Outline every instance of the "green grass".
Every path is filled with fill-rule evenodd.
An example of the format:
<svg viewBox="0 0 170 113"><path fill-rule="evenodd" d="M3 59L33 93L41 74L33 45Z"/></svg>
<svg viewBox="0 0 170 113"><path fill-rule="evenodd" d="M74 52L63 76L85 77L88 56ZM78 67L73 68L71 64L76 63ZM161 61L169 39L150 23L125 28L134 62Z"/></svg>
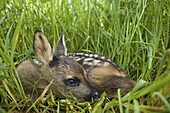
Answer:
<svg viewBox="0 0 170 113"><path fill-rule="evenodd" d="M73 0L69 3L68 0L17 0L2 0L0 6L0 85L0 112L4 113L13 111L44 112L59 112L63 111L70 112L90 112L94 113L99 112L113 112L128 113L133 112L137 113L142 112L170 112L170 49L169 51L170 45L170 1L166 0L103 0ZM114 98L113 100L106 102L104 93L101 97L101 101L92 103L88 102L79 102L75 99L71 100L64 99L60 100L56 100L52 93L45 95L43 94L37 101L32 101L24 94L20 80L16 73L16 65L23 61L34 57L32 48L33 34L36 29L42 30L45 34L53 47L55 47L56 42L63 31L65 33L67 48L68 46L68 52L82 52L95 53L106 56L118 64L128 73L130 77L138 82L130 94L122 96L119 90L116 94L118 98Z"/></svg>

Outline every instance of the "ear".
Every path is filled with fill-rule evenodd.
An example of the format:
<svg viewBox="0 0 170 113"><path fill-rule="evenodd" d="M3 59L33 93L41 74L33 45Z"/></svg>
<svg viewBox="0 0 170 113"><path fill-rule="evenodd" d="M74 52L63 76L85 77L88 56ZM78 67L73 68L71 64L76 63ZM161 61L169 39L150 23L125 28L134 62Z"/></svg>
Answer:
<svg viewBox="0 0 170 113"><path fill-rule="evenodd" d="M56 47L55 56L66 56L67 54L67 49L65 45L64 34L63 32L58 42Z"/></svg>
<svg viewBox="0 0 170 113"><path fill-rule="evenodd" d="M53 57L51 47L47 39L44 35L40 30L36 30L38 31L35 31L34 35L34 39L33 48L36 55L38 59L44 63L44 64L48 64L52 59L52 55Z"/></svg>

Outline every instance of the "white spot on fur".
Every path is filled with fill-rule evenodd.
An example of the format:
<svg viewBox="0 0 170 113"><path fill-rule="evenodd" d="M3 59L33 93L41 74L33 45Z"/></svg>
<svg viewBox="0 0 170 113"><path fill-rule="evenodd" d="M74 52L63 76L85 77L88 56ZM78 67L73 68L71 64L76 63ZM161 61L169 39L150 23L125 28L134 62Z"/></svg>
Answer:
<svg viewBox="0 0 170 113"><path fill-rule="evenodd" d="M112 62L110 59L107 59L107 61Z"/></svg>
<svg viewBox="0 0 170 113"><path fill-rule="evenodd" d="M103 56L101 57L100 58L104 60L105 59L107 58Z"/></svg>
<svg viewBox="0 0 170 113"><path fill-rule="evenodd" d="M83 62L84 65L88 64L88 62Z"/></svg>
<svg viewBox="0 0 170 113"><path fill-rule="evenodd" d="M89 57L93 57L93 54L89 54Z"/></svg>
<svg viewBox="0 0 170 113"><path fill-rule="evenodd" d="M75 53L78 55L84 55L84 53Z"/></svg>
<svg viewBox="0 0 170 113"><path fill-rule="evenodd" d="M111 64L109 62L105 62L104 61L103 66L109 66Z"/></svg>
<svg viewBox="0 0 170 113"><path fill-rule="evenodd" d="M95 66L100 65L98 64L102 61L98 60L94 60L93 63Z"/></svg>
<svg viewBox="0 0 170 113"><path fill-rule="evenodd" d="M91 62L83 62L84 66L85 65L93 66L93 63Z"/></svg>
<svg viewBox="0 0 170 113"><path fill-rule="evenodd" d="M90 55L88 54L84 54L84 56L88 57Z"/></svg>
<svg viewBox="0 0 170 113"><path fill-rule="evenodd" d="M79 58L78 56L76 59L75 57L75 61L79 61L85 58L83 57Z"/></svg>
<svg viewBox="0 0 170 113"><path fill-rule="evenodd" d="M89 61L93 61L95 59L91 58L86 58L85 57L84 62Z"/></svg>
<svg viewBox="0 0 170 113"><path fill-rule="evenodd" d="M33 62L38 65L41 66L42 64L43 63L36 59L33 59Z"/></svg>
<svg viewBox="0 0 170 113"><path fill-rule="evenodd" d="M99 56L96 54L94 54L94 58L98 58Z"/></svg>

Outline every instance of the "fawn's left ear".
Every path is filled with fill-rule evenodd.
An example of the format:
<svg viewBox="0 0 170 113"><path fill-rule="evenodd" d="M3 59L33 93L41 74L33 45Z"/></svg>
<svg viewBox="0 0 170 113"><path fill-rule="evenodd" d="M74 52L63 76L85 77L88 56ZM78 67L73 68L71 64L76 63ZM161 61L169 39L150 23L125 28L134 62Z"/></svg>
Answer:
<svg viewBox="0 0 170 113"><path fill-rule="evenodd" d="M51 47L47 39L44 35L40 30L36 30L34 34L34 38L33 47L35 53L38 59L39 60L45 64L47 64L51 61L53 56L52 53Z"/></svg>
<svg viewBox="0 0 170 113"><path fill-rule="evenodd" d="M65 45L64 34L63 32L57 44L55 54L53 55L58 56L66 56L67 54L67 49Z"/></svg>

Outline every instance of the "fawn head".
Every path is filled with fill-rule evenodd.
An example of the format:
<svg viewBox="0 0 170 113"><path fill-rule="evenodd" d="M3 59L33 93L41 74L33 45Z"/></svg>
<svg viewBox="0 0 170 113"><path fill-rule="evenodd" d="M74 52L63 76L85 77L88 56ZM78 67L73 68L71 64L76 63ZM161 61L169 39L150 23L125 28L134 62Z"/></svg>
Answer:
<svg viewBox="0 0 170 113"><path fill-rule="evenodd" d="M63 98L71 98L74 96L79 100L83 99L88 100L92 98L98 98L98 92L93 89L87 81L86 78L86 73L83 67L75 61L67 56L67 50L65 46L64 35L63 33L57 44L56 49L54 55L52 52L51 47L47 39L41 31L37 30L34 34L34 39L33 46L34 52L37 58L32 60L27 60L23 62L19 65L17 69L18 73L21 78L24 89L26 93L30 94L34 88L32 87L34 86L38 93L41 93L48 84L53 80L54 80L50 88L53 90L56 97Z"/></svg>

